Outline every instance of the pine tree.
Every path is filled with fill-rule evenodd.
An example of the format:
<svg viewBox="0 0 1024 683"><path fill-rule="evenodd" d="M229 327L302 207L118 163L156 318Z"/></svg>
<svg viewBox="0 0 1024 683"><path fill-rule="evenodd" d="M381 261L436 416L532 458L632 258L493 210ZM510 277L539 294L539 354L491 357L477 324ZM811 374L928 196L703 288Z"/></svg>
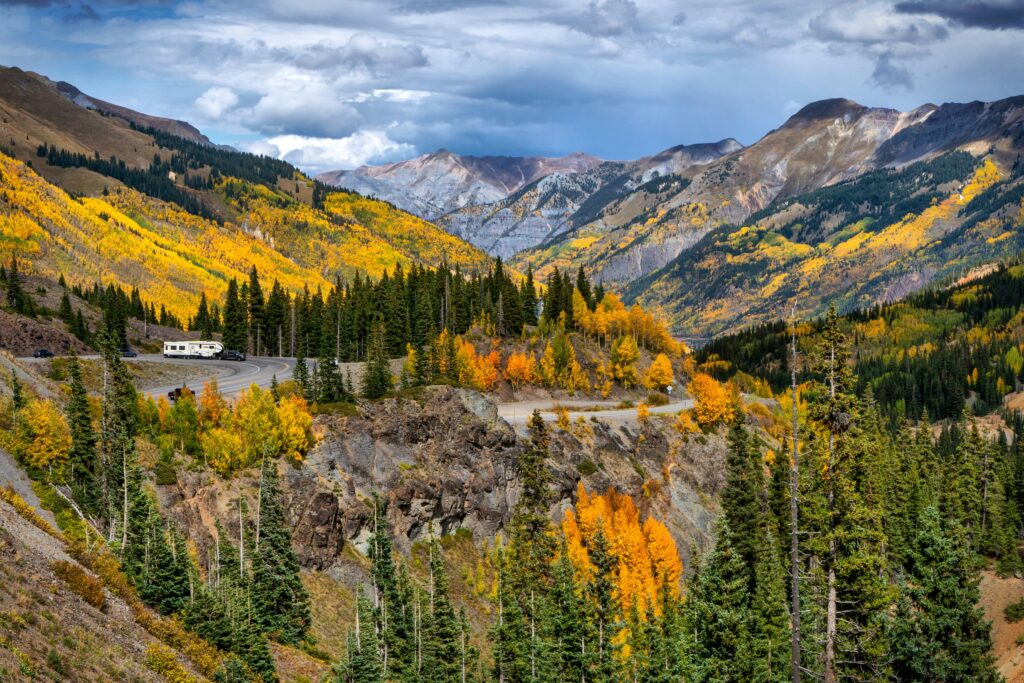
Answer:
<svg viewBox="0 0 1024 683"><path fill-rule="evenodd" d="M901 589L896 614L890 621L893 674L897 680L910 682L959 681L993 682L1002 680L996 671L990 651L992 646L990 628L978 603L979 597L979 580L972 552L954 523L947 529L943 529L938 510L933 505L922 514Z"/></svg>
<svg viewBox="0 0 1024 683"><path fill-rule="evenodd" d="M375 608L359 588L356 598L356 627L348 636L346 659L335 679L340 683L381 683L384 679L383 668L378 639L378 630L375 625L376 619Z"/></svg>
<svg viewBox="0 0 1024 683"><path fill-rule="evenodd" d="M367 358L362 383L362 394L365 398L372 399L380 398L393 389L394 379L390 370L386 345L386 331L383 321L378 319L373 328L368 344Z"/></svg>
<svg viewBox="0 0 1024 683"><path fill-rule="evenodd" d="M264 461L260 486L258 534L252 559L252 600L256 623L264 633L272 634L282 643L295 645L309 638L310 610L309 597L299 578L299 563L291 543L291 534L284 513L278 481L277 462L267 457Z"/></svg>
<svg viewBox="0 0 1024 683"><path fill-rule="evenodd" d="M97 437L93 427L91 414L86 390L84 386L80 362L77 357L72 356L68 364L69 387L70 391L66 411L66 415L72 438L68 459L67 476L73 495L84 510L97 516L101 511L100 493L98 483L99 465L97 451Z"/></svg>
<svg viewBox="0 0 1024 683"><path fill-rule="evenodd" d="M455 683L461 679L459 622L448 593L448 583L440 545L435 539L430 544L430 559L429 564L430 578L429 613L424 615L423 638L423 662L420 679L426 683Z"/></svg>
<svg viewBox="0 0 1024 683"><path fill-rule="evenodd" d="M753 670L750 651L748 575L740 554L734 545L732 532L723 516L716 527L717 540L714 548L705 558L691 587L686 604L687 630L689 634L688 657L689 680L698 683L729 683L751 680Z"/></svg>

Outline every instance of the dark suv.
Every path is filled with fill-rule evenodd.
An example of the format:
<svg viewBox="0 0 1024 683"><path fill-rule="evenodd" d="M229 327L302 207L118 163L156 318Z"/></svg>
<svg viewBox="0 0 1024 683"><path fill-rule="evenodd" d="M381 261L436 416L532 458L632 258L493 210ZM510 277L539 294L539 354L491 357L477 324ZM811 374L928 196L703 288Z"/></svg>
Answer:
<svg viewBox="0 0 1024 683"><path fill-rule="evenodd" d="M54 357L54 354L50 351L46 349L39 349L34 352L33 357L42 359Z"/></svg>
<svg viewBox="0 0 1024 683"><path fill-rule="evenodd" d="M225 349L220 354L220 359L230 361L242 361L246 360L246 355L242 352L232 349Z"/></svg>

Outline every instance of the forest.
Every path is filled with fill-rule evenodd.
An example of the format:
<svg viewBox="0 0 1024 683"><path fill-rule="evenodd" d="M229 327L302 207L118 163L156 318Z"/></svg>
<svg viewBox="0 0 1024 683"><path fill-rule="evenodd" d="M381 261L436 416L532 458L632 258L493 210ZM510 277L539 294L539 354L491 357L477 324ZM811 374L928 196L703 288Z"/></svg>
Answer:
<svg viewBox="0 0 1024 683"><path fill-rule="evenodd" d="M496 581L487 595L493 620L484 633L474 633L450 593L439 544L429 541L427 574L414 571L394 548L380 500L375 502L376 530L368 542L369 578L357 601L357 617L346 654L334 667L336 681L365 683L389 681L787 681L795 662L805 674L826 680L996 681L988 625L977 606L979 570L987 565L1006 575L1021 570L1018 540L1024 514L1024 463L1018 439L992 438L962 419L949 422L936 432L927 425L891 427L871 394L861 396L850 359L853 348L834 313L824 320L806 360L814 372L799 386L796 458L791 457L792 433L774 446L739 400L695 432L726 430L729 446L715 545L687 569L663 523L641 516L629 495L578 489L574 505L557 524L550 518L549 427L535 415L515 469L523 488L491 566ZM213 386L172 406L140 400L111 339L103 335L105 391L96 399L86 393L76 359L69 367L66 408L29 396L14 375L0 411L4 444L36 479L68 494L48 497L67 536L83 539L80 554L92 566L106 566L108 581L123 576L131 595L213 649L203 665L215 681L277 680L267 641L290 644L314 653L309 608L280 498L277 461L298 462L312 444L310 412L294 381L264 392L254 387L230 406ZM226 476L239 467L259 468L256 510L239 501L237 539L219 530L216 549L203 559L186 550L182 533L159 513L150 484L174 483L178 458L189 456ZM151 473L140 464L139 452L149 442L161 453ZM1010 423L1018 438L1024 431L1024 419ZM217 451L238 459L236 464L213 456ZM793 528L793 485L799 514Z"/></svg>
<svg viewBox="0 0 1024 683"><path fill-rule="evenodd" d="M858 393L869 391L888 419L894 423L905 418L915 422L926 416L934 420L958 419L965 410L980 416L1002 409L1004 397L1020 388L1024 337L1024 270L1018 258L964 284L925 290L896 303L851 312L840 319L840 325L854 342L855 352L852 360L858 379ZM737 373L765 380L772 391L779 391L789 384L789 325L779 321L713 340L697 352L696 361L719 379L727 379ZM801 347L814 344L826 323L822 318L798 325Z"/></svg>

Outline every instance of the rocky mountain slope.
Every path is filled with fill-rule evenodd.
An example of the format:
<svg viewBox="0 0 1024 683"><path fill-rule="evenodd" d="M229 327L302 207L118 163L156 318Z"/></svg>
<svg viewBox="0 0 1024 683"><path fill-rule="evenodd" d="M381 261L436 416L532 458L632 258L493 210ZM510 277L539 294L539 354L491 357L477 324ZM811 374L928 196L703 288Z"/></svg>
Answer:
<svg viewBox="0 0 1024 683"><path fill-rule="evenodd" d="M99 111L105 114L121 118L140 128L152 128L199 144L212 145L211 141L189 122L144 114L125 107L92 97L82 92L72 84L62 81L54 83L46 79L60 94L78 106Z"/></svg>
<svg viewBox="0 0 1024 683"><path fill-rule="evenodd" d="M316 419L317 445L300 467L281 466L288 511L299 558L305 568L328 571L344 562L343 550L349 543L361 550L372 529L371 495L377 492L388 502L389 521L399 547L406 552L433 534L453 534L460 529L468 530L477 543L489 542L504 528L522 491L514 467L526 440L498 416L494 400L472 390L430 386L418 400L392 398L361 408L355 416L324 416ZM613 425L595 420L566 430L551 428L552 514L556 520L574 503L577 483L582 481L588 490L605 490L609 485L635 496L643 511L667 523L687 564L692 550L708 544L714 509L711 502L723 484L724 439L717 437L684 440L671 425L671 418L652 420L645 425ZM210 473L191 473L181 469L176 487L160 487L161 502L201 548L209 548L213 537L212 519L228 519L239 495L253 495L256 481L246 478L225 481Z"/></svg>
<svg viewBox="0 0 1024 683"><path fill-rule="evenodd" d="M588 267L600 280L650 304L663 304L673 314L676 330L690 334L712 333L778 315L794 301L810 313L836 294L842 294L841 305L865 304L900 296L948 272L1002 255L1015 248L1014 209L1024 141L1024 98L1013 98L992 103L927 105L909 112L868 108L847 100L827 100L809 105L756 143L710 164L673 185L642 186L605 207L595 219L517 256L512 263L523 268L530 264L542 276L554 267ZM950 199L958 204L924 217L928 234L904 249L877 235L907 217L891 208L905 205L920 217L929 203ZM968 211L957 190L969 184L984 156L995 166L994 189ZM885 256L853 274L841 261L871 239ZM957 149L975 160L957 165L952 175L926 165ZM788 277L802 282L799 295L779 289L782 264L804 268ZM814 236L804 230L795 248L777 243L792 240L809 213L814 213ZM714 246L729 234L744 243L743 256ZM972 229L983 223L996 232L957 232L958 240L948 236L965 224L969 214ZM822 242L840 234L835 244L852 239L837 253L826 254ZM838 212L831 202L850 192L860 197L860 204L850 201ZM746 243L764 228L765 238ZM913 166L912 181L901 175Z"/></svg>
<svg viewBox="0 0 1024 683"><path fill-rule="evenodd" d="M588 170L600 164L601 160L586 154L579 153L557 158L538 157L466 156L441 149L432 153L404 161L378 166L363 166L351 171L334 171L321 174L316 178L327 184L386 200L401 208L431 220L457 209L496 202L535 180L554 173L576 173Z"/></svg>

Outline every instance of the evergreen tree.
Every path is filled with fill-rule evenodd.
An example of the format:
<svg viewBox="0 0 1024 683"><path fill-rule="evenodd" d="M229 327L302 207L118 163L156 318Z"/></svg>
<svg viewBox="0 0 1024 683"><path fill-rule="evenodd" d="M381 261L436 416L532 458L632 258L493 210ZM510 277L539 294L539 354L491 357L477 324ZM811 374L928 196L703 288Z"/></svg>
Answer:
<svg viewBox="0 0 1024 683"><path fill-rule="evenodd" d="M978 577L972 552L955 524L944 530L937 510L933 505L922 514L901 590L897 611L890 624L894 676L897 680L911 682L960 681L993 682L1002 680L995 670L991 649L990 627L979 606Z"/></svg>
<svg viewBox="0 0 1024 683"><path fill-rule="evenodd" d="M256 624L265 633L273 634L279 642L295 645L309 638L310 610L309 597L299 578L299 563L291 543L291 536L280 498L276 461L268 458L263 463L260 487L258 535L255 540L255 551L252 557L252 601Z"/></svg>
<svg viewBox="0 0 1024 683"><path fill-rule="evenodd" d="M247 305L248 323L247 334L250 352L259 355L264 354L267 343L267 337L265 323L264 298L256 267L252 265L249 276Z"/></svg>
<svg viewBox="0 0 1024 683"><path fill-rule="evenodd" d="M455 683L461 679L459 621L448 594L448 583L440 545L433 539L430 543L430 558L429 565L430 577L429 612L424 615L423 638L423 661L420 679L426 683Z"/></svg>
<svg viewBox="0 0 1024 683"><path fill-rule="evenodd" d="M747 629L750 637L751 681L759 683L783 683L790 680L790 630L789 615L786 597L786 577L778 550L778 543L771 529L766 529L761 534L758 541L754 571L755 579L754 592L750 599Z"/></svg>
<svg viewBox="0 0 1024 683"><path fill-rule="evenodd" d="M578 270L576 282L576 288L581 294L585 302L590 310L594 310L596 303L593 298L590 282L587 278L582 265L581 265Z"/></svg>
<svg viewBox="0 0 1024 683"><path fill-rule="evenodd" d="M374 327L368 343L367 359L362 382L362 394L365 398L372 399L380 398L393 389L394 380L389 366L386 342L386 331L383 321L379 320Z"/></svg>
<svg viewBox="0 0 1024 683"><path fill-rule="evenodd" d="M739 423L731 427L729 437L729 450L726 461L726 486L722 494L722 510L732 534L733 547L740 557L748 572L748 587L753 590L755 583L756 550L763 535L764 527L762 509L764 494L763 467L760 454L750 432Z"/></svg>
<svg viewBox="0 0 1024 683"><path fill-rule="evenodd" d="M529 265L526 277L523 286L522 293L520 298L523 311L523 318L526 324L531 325L536 325L538 321L537 316L537 297L532 265Z"/></svg>
<svg viewBox="0 0 1024 683"><path fill-rule="evenodd" d="M247 314L245 304L241 296L237 280L233 278L228 285L223 312L223 330L222 341L225 348L243 351L248 348L247 327Z"/></svg>
<svg viewBox="0 0 1024 683"><path fill-rule="evenodd" d="M98 474L97 437L93 427L92 418L79 360L76 356L72 356L68 364L69 387L70 391L66 411L66 416L71 433L71 446L68 456L67 476L73 495L84 510L96 516L101 512L100 493L98 483Z"/></svg>
<svg viewBox="0 0 1024 683"><path fill-rule="evenodd" d="M295 381L301 389L304 396L308 398L312 398L313 390L313 384L311 380L306 360L300 349L299 354L296 359L292 375Z"/></svg>
<svg viewBox="0 0 1024 683"><path fill-rule="evenodd" d="M593 569L592 575L584 590L587 602L589 641L587 646L591 653L588 657L590 672L586 679L594 683L612 683L619 680L618 671L618 636L623 626L620 610L616 596L617 561L603 529L600 525L594 536L588 553Z"/></svg>
<svg viewBox="0 0 1024 683"><path fill-rule="evenodd" d="M359 588L356 598L356 626L354 631L350 633L348 638L346 659L343 666L337 673L336 680L340 683L380 683L384 680L383 665L381 659L378 638L378 631L375 626L376 616L374 607Z"/></svg>
<svg viewBox="0 0 1024 683"><path fill-rule="evenodd" d="M381 658L383 675L398 680L405 680L414 673L414 644L412 598L407 579L402 580L396 568L390 531L386 521L386 506L374 495L373 533L368 544L375 611L375 628L380 637Z"/></svg>
<svg viewBox="0 0 1024 683"><path fill-rule="evenodd" d="M686 605L687 630L690 635L688 654L689 681L697 683L730 683L752 680L753 670L750 648L748 593L748 573L741 556L734 544L731 530L723 516L717 526L717 540L714 548L705 558L691 586Z"/></svg>

